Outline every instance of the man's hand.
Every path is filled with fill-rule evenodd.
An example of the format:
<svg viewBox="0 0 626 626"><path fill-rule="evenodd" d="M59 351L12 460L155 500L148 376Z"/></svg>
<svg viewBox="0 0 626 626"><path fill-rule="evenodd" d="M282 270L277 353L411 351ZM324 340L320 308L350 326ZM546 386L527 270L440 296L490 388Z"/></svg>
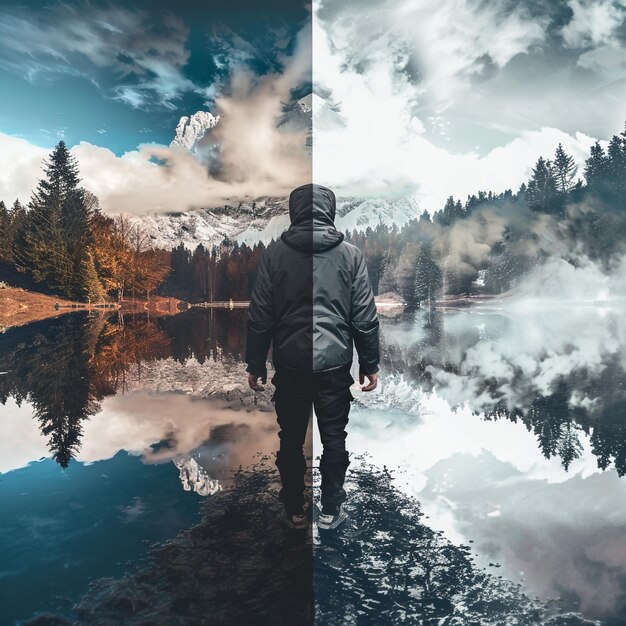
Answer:
<svg viewBox="0 0 626 626"><path fill-rule="evenodd" d="M264 387L258 382L261 377L260 375L249 373L248 376L248 383L251 389L258 392L263 391ZM261 382L265 382L264 378Z"/></svg>
<svg viewBox="0 0 626 626"><path fill-rule="evenodd" d="M367 385L361 387L361 391L367 392L373 390L377 387L378 377L378 373L366 374L360 371L359 376L359 382L363 386L366 376L369 381Z"/></svg>

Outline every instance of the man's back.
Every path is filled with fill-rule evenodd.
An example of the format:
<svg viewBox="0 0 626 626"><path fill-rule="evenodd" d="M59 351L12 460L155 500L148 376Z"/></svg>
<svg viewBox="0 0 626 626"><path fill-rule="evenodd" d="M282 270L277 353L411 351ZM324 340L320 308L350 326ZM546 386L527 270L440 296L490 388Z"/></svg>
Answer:
<svg viewBox="0 0 626 626"><path fill-rule="evenodd" d="M266 249L260 260L249 310L246 355L249 386L258 392L264 388L257 383L260 376L264 383L267 373L265 364L270 344L273 340L273 359L276 372L272 379L280 442L276 462L283 484L278 496L284 506L280 519L292 529L307 528L304 493L307 462L303 449L312 406L315 411L323 449L320 461L322 511L318 519L319 530L334 530L346 520L346 513L342 507L347 495L343 487L346 471L350 463L345 445L351 400L353 341L359 355L361 384L368 377L369 383L361 389L368 392L376 388L379 352L378 343L378 320L372 291L362 253L355 247L343 241L343 236L334 226L335 196L329 189L315 185L306 185L291 192L289 201L291 225L281 238Z"/></svg>
<svg viewBox="0 0 626 626"><path fill-rule="evenodd" d="M279 239L265 250L260 261L249 313L246 360L252 373L264 373L268 345L273 339L273 360L276 367L312 372L324 371L340 367L352 362L354 339L362 371L367 374L378 370L378 322L373 295L362 253L354 246L344 241L343 236L334 226L335 196L329 189L315 185L307 185L294 190L290 197L291 226Z"/></svg>

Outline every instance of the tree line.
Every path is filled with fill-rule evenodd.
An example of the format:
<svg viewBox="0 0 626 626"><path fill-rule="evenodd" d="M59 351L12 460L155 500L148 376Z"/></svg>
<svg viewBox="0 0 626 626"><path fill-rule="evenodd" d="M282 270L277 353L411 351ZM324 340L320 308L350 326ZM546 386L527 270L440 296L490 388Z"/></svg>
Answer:
<svg viewBox="0 0 626 626"><path fill-rule="evenodd" d="M149 238L140 225L131 223L127 216L108 217L101 212L97 197L81 187L77 163L64 142L60 140L44 164L44 174L26 207L17 200L9 208L0 200L0 260L12 264L21 272L30 274L37 282L61 295L75 300L99 302L114 298L120 301L128 294L149 297L163 281L169 272L169 252L151 247Z"/></svg>
<svg viewBox="0 0 626 626"><path fill-rule="evenodd" d="M450 295L481 293L496 294L509 290L531 268L554 252L550 237L558 238L562 249L570 249L608 266L613 255L621 250L626 236L626 213L623 209L623 198L626 191L626 131L612 137L606 151L598 141L592 148L581 176L572 156L559 143L552 158L539 157L528 180L515 192L509 189L501 193L480 191L463 201L450 196L443 207L431 216L427 211L400 227L384 225L346 233L347 239L363 250L375 293L399 292L407 304L414 306ZM79 187L78 167L63 142L59 142L46 164L46 173L26 208L16 201L10 209L0 202L0 258L10 262L61 293L74 298L93 301L128 294L148 296L158 289L160 293L192 301L249 300L258 260L266 245L260 242L252 247L226 239L219 245L208 248L200 244L193 252L180 245L169 252L153 248L144 230L123 215L113 219L102 214L96 197ZM468 250L468 232L484 250L479 254ZM491 238L485 235L498 219L503 223L502 232Z"/></svg>
<svg viewBox="0 0 626 626"><path fill-rule="evenodd" d="M534 165L529 179L515 192L509 189L501 193L480 191L464 201L450 196L442 208L431 216L427 211L401 227L384 225L346 233L347 239L363 251L375 294L391 292L400 294L407 304L414 306L449 295L472 294L499 294L513 287L530 269L555 252L558 242L562 254L583 254L607 267L615 254L621 252L626 235L626 213L622 204L626 189L626 131L612 137L606 150L598 142L592 147L583 169L584 183L572 156L559 143L552 158L540 157ZM261 243L252 247L227 241L209 250L200 245L193 252L180 246L172 251L172 273L165 288L176 286L194 300L246 300L250 298L257 262L265 246ZM489 230L498 219L504 224L496 237L489 237ZM478 256L467 251L468 241L484 248Z"/></svg>

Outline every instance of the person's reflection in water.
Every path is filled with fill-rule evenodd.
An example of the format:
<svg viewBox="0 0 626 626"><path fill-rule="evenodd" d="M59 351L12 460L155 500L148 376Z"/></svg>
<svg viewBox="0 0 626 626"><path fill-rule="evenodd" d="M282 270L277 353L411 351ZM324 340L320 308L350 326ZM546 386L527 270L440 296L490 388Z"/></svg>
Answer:
<svg viewBox="0 0 626 626"><path fill-rule="evenodd" d="M333 191L318 185L308 184L294 190L289 197L290 228L265 250L260 260L248 315L246 359L250 388L261 391L267 377L266 363L269 347L273 342L273 361L276 371L272 381L276 388L274 399L280 429L280 446L276 462L282 481L279 497L285 507L280 518L291 528L306 528L308 524L304 494L306 465L303 447L312 407L315 408L323 449L320 462L322 511L318 523L320 530L336 529L347 517L342 505L346 498L344 482L349 460L345 445L346 430L352 397L349 387L355 382L350 373L355 345L359 356L360 383L367 382L362 391L370 391L376 388L379 357L379 325L372 289L363 255L358 248L346 242L334 224L336 205Z"/></svg>

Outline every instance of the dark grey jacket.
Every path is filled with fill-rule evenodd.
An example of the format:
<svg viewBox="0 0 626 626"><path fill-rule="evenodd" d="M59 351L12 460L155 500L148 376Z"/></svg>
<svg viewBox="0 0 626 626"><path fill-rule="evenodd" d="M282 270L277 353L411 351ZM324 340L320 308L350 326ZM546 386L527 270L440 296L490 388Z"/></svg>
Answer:
<svg viewBox="0 0 626 626"><path fill-rule="evenodd" d="M287 368L305 372L330 370L351 363L353 358L353 342L356 347L361 371L367 374L378 371L379 353L379 324L372 290L363 255L359 249L344 241L344 236L334 226L336 203L333 191L318 185L308 184L294 190L289 197L290 228L264 251L260 259L248 315L246 354L247 371L265 378L268 349L273 341L273 362L276 369Z"/></svg>

